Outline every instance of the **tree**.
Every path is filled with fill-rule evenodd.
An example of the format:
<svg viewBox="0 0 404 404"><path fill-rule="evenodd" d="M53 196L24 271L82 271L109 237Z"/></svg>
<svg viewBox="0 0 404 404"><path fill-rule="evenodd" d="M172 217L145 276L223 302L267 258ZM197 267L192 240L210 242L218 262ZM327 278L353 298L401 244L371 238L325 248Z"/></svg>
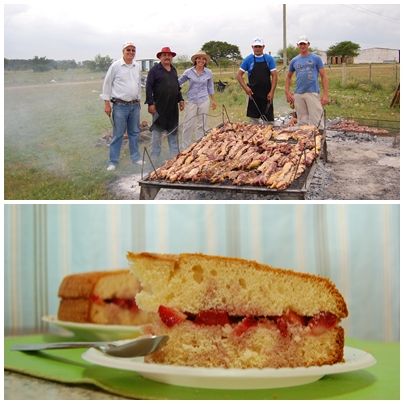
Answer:
<svg viewBox="0 0 404 404"><path fill-rule="evenodd" d="M54 60L50 60L45 57L41 57L35 56L33 60L32 61L32 68L34 72L42 72L52 70L50 69L55 68L56 64Z"/></svg>
<svg viewBox="0 0 404 404"><path fill-rule="evenodd" d="M221 61L236 61L242 59L238 46L229 44L230 43L219 41L209 41L202 46L202 50L208 53L214 63L218 66Z"/></svg>
<svg viewBox="0 0 404 404"><path fill-rule="evenodd" d="M327 56L341 56L342 58L342 62L346 61L347 57L354 57L359 55L359 53L360 45L352 42L350 41L344 41L331 46L330 47L327 51Z"/></svg>
<svg viewBox="0 0 404 404"><path fill-rule="evenodd" d="M292 45L290 43L286 49L287 59L289 63L293 58L299 54L299 49L296 45ZM283 49L279 49L281 50L278 50L277 55L280 56L281 59L283 59ZM311 48L310 46L310 51L317 54L318 50L317 48Z"/></svg>
<svg viewBox="0 0 404 404"><path fill-rule="evenodd" d="M97 71L107 71L113 60L110 56L102 56L100 54L96 55L93 61L84 61L87 63L85 64L90 70Z"/></svg>
<svg viewBox="0 0 404 404"><path fill-rule="evenodd" d="M58 69L65 70L70 69L74 69L78 67L77 62L74 60L59 60L61 61L56 61L56 68Z"/></svg>
<svg viewBox="0 0 404 404"><path fill-rule="evenodd" d="M174 64L177 68L184 69L185 69L192 66L192 63L190 59L187 55L177 55L175 58Z"/></svg>
<svg viewBox="0 0 404 404"><path fill-rule="evenodd" d="M287 60L289 61L299 54L299 50L296 46L289 44L287 48L286 47ZM279 49L281 50L278 50L277 55L281 57L283 60L283 49Z"/></svg>

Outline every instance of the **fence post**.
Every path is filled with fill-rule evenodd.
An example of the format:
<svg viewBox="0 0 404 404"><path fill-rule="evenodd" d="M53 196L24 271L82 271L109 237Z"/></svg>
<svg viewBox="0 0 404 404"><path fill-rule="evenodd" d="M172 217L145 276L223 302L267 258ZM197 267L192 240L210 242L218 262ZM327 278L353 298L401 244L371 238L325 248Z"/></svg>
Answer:
<svg viewBox="0 0 404 404"><path fill-rule="evenodd" d="M344 63L346 62L342 63L342 86L344 87L346 85L347 73L346 63Z"/></svg>
<svg viewBox="0 0 404 404"><path fill-rule="evenodd" d="M395 66L395 85L397 88L398 82L398 64L396 61Z"/></svg>

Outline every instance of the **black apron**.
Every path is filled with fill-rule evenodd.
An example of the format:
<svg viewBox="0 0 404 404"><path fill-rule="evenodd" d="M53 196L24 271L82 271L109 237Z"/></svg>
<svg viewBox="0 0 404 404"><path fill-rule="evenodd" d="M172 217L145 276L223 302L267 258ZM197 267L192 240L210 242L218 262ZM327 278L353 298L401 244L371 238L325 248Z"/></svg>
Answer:
<svg viewBox="0 0 404 404"><path fill-rule="evenodd" d="M154 94L156 109L159 117L152 123L156 126L161 130L171 131L178 126L179 118L179 113L178 106L180 89L176 70L172 65L170 71L163 69L164 72L162 80L158 82L154 90Z"/></svg>
<svg viewBox="0 0 404 404"><path fill-rule="evenodd" d="M249 99L247 110L247 116L251 118L261 118L261 114L268 121L274 121L274 117L273 102L269 103L267 96L271 89L271 73L266 61L259 63L257 63L254 55L254 66L250 76L248 85L253 92L252 96L254 100Z"/></svg>

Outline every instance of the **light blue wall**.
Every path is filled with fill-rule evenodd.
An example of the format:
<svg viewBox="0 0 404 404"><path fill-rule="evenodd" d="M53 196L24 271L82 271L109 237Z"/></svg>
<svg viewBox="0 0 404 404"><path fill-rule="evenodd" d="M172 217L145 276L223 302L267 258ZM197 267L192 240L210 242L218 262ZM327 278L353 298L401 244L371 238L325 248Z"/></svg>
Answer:
<svg viewBox="0 0 404 404"><path fill-rule="evenodd" d="M5 275L4 279L5 311L4 315L5 329L9 331L40 328L42 315L57 313L58 304L57 291L61 280L66 274L94 270L127 267L126 254L127 250L175 253L194 252L242 257L285 268L327 276L336 284L346 299L350 313L343 325L351 337L390 341L399 339L399 205L376 205L264 204L187 204L82 205L5 205Z"/></svg>

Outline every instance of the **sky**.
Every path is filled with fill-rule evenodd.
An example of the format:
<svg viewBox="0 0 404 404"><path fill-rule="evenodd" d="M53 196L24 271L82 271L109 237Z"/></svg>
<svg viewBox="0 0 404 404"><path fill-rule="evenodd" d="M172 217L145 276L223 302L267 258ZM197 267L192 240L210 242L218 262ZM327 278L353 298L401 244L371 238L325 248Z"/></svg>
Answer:
<svg viewBox="0 0 404 404"><path fill-rule="evenodd" d="M180 56L189 58L208 41L224 41L238 46L243 57L251 53L251 42L254 37L262 37L266 45L265 49L275 55L283 46L283 4L268 0L203 0L199 2L188 0L134 0L94 1L84 0L54 1L50 2L22 0L18 2L7 2L4 6L4 57L10 59L31 59L36 56L59 60L72 59L77 61L92 60L98 54L116 59L122 56L121 45L127 41L134 41L137 47L136 59L153 58L163 46L168 46ZM286 44L295 44L299 35L306 35L314 48L326 51L331 45L348 40L359 44L362 49L377 47L400 49L400 4L308 4L295 2L286 4Z"/></svg>

